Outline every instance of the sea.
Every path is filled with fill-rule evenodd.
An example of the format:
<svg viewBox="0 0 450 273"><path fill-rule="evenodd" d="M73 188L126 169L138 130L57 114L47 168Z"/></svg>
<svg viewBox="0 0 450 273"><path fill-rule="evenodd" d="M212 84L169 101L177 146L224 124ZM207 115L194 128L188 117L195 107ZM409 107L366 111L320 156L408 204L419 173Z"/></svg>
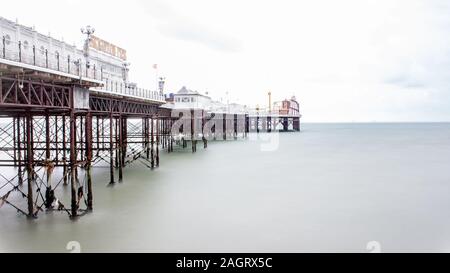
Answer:
<svg viewBox="0 0 450 273"><path fill-rule="evenodd" d="M124 169L124 182L109 186L109 169L105 166L94 167L94 211L76 220L70 220L64 212L40 213L38 219L29 220L10 206L4 205L0 210L0 252L72 252L75 246L81 252L246 252L278 253L323 252L450 252L450 123L314 123L304 123L300 132L253 135L246 139L210 142L207 149L199 147L194 155L189 148L176 147L172 154L162 150L160 167L153 170L138 161ZM60 186L59 194L61 198L70 194L70 187Z"/></svg>

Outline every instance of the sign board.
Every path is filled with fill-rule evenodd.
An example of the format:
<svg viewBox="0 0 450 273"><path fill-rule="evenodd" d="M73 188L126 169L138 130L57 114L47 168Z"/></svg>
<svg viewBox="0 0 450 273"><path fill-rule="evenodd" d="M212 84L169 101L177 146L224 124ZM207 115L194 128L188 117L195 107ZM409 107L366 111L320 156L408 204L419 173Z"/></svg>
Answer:
<svg viewBox="0 0 450 273"><path fill-rule="evenodd" d="M125 62L127 58L126 54L126 50L114 45L95 36L91 36L91 39L89 45L92 48L102 52L119 58Z"/></svg>

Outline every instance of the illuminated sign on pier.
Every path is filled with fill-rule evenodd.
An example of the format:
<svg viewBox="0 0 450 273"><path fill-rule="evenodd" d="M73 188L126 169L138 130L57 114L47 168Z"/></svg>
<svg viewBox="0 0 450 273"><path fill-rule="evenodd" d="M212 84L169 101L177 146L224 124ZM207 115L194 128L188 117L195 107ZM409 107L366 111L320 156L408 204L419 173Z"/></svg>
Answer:
<svg viewBox="0 0 450 273"><path fill-rule="evenodd" d="M89 46L97 50L108 54L119 58L125 61L126 61L127 58L125 49L121 48L110 43L95 36L91 36L91 38Z"/></svg>

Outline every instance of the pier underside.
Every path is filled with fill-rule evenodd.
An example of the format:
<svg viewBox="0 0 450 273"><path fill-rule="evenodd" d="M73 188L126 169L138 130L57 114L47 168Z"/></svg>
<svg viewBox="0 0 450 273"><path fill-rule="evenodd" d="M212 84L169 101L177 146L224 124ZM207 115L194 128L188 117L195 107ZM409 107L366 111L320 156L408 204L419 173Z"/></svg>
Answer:
<svg viewBox="0 0 450 273"><path fill-rule="evenodd" d="M171 119L159 115L167 115L167 111L159 111L160 104L152 104L134 100L127 100L101 96L89 96L88 88L95 85L63 84L41 79L37 80L33 78L21 79L8 76L0 76L0 167L10 171L0 173L0 206L11 205L19 212L33 218L43 211L56 210L65 212L71 217L77 217L93 209L92 170L94 166L106 165L110 167L110 184L123 180L123 167L137 160L142 161L149 169L159 166L159 148L162 142L166 143L169 138L165 135ZM58 187L71 187L70 200L66 201L56 195ZM26 202L12 203L18 198L9 198L15 194L21 196Z"/></svg>

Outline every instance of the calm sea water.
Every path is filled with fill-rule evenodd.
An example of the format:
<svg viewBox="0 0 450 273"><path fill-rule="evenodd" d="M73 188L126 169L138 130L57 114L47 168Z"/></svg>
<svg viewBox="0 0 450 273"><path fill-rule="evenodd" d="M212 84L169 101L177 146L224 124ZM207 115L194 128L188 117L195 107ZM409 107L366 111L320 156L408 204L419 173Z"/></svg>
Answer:
<svg viewBox="0 0 450 273"><path fill-rule="evenodd" d="M304 124L301 133L280 133L278 150L261 152L261 141L242 140L210 143L208 150L199 149L196 154L180 150L172 154L163 154L160 169L152 171L137 163L124 171L125 182L107 188L108 168L95 169L94 201L95 212L74 222L70 221L66 215L57 213L41 214L38 220L30 221L6 206L0 209L0 251L67 252L66 245L69 241L79 241L83 252L289 252L367 252L367 242L378 241L382 251L450 251L450 124Z"/></svg>

